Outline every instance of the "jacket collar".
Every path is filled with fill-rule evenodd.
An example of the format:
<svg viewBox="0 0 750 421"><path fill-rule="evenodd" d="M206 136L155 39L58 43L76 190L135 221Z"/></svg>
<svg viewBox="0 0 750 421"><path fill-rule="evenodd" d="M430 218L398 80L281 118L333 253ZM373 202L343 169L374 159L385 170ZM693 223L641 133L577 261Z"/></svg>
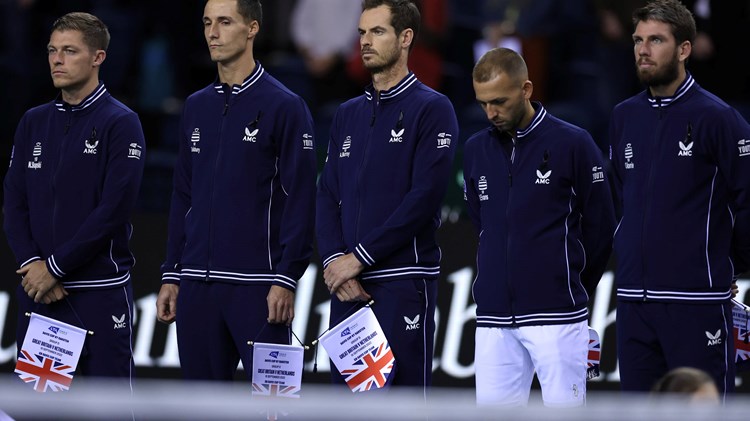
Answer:
<svg viewBox="0 0 750 421"><path fill-rule="evenodd" d="M517 138L521 139L533 132L536 127L543 121L547 114L546 110L540 102L532 102L532 106L535 110L535 114L532 120L527 127L517 130Z"/></svg>
<svg viewBox="0 0 750 421"><path fill-rule="evenodd" d="M418 81L418 80L413 72L408 72L410 73L395 86L388 90L380 91L379 96L379 101L385 101L395 99L408 90L408 88ZM372 83L365 88L365 95L367 99L371 101L377 94Z"/></svg>
<svg viewBox="0 0 750 421"><path fill-rule="evenodd" d="M62 96L60 94L55 101L55 105L58 111L64 112L69 111L75 112L84 110L96 103L101 98L105 96L108 93L102 81L99 84L94 90L94 91L85 98L77 105L71 105L62 100Z"/></svg>
<svg viewBox="0 0 750 421"><path fill-rule="evenodd" d="M231 90L232 95L237 95L242 92L246 90L258 82L265 71L263 67L260 62L256 60L255 63L256 65L252 73L245 79L241 85L232 85ZM221 83L217 76L214 86L215 91L220 94L224 94L226 86L228 85Z"/></svg>
<svg viewBox="0 0 750 421"><path fill-rule="evenodd" d="M532 101L532 106L535 110L535 114L532 120L525 128L517 129L515 139L519 141L529 136L542 122L547 117L547 112L540 102ZM494 125L488 130L503 143L512 141L514 139L506 133L508 132L500 132Z"/></svg>
<svg viewBox="0 0 750 421"><path fill-rule="evenodd" d="M667 107L678 100L688 92L696 83L691 74L687 72L686 78L678 87L673 96L665 97L656 97L652 96L650 90L646 89L647 98L652 108Z"/></svg>

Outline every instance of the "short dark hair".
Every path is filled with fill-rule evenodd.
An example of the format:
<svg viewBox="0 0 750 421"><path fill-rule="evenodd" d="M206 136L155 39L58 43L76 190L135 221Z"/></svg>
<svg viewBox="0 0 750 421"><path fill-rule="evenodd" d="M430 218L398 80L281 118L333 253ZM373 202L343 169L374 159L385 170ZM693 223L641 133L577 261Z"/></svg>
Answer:
<svg viewBox="0 0 750 421"><path fill-rule="evenodd" d="M633 25L637 26L638 23L643 21L654 20L669 24L672 30L672 34L678 44L687 41L694 42L696 35L696 24L692 14L684 5L677 0L652 0L645 6L636 10L633 14Z"/></svg>
<svg viewBox="0 0 750 421"><path fill-rule="evenodd" d="M400 35L405 29L410 28L414 34L413 39L416 40L419 31L421 20L421 15L419 10L415 3L410 0L363 0L362 5L363 11L373 9L385 5L390 9L391 15L391 24L394 28L397 35ZM413 41L409 49L410 50L415 46Z"/></svg>
<svg viewBox="0 0 750 421"><path fill-rule="evenodd" d="M489 51L482 56L475 65L472 73L472 77L474 81L482 83L487 82L502 73L508 75L511 79L523 82L528 79L528 71L527 66L523 58L516 52L510 49L504 48L496 48Z"/></svg>
<svg viewBox="0 0 750 421"><path fill-rule="evenodd" d="M263 13L262 12L262 6L259 0L237 0L237 6L238 12L245 20L248 24L254 20L257 21L259 26L262 26Z"/></svg>
<svg viewBox="0 0 750 421"><path fill-rule="evenodd" d="M110 36L107 26L97 17L91 14L82 12L71 12L55 20L52 26L52 32L57 31L65 31L70 30L82 32L84 42L92 51L101 50L106 50L109 44Z"/></svg>

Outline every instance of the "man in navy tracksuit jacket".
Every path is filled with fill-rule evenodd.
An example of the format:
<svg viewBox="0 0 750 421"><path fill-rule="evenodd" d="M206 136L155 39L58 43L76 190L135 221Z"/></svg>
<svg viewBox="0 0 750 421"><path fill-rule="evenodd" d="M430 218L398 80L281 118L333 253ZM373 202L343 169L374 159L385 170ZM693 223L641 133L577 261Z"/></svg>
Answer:
<svg viewBox="0 0 750 421"><path fill-rule="evenodd" d="M440 224L439 208L449 182L454 149L458 133L457 122L452 106L447 98L424 85L407 69L406 60L419 23L419 11L411 2L366 1L359 25L360 39L364 64L373 73L373 83L364 94L341 105L334 118L328 149L328 158L319 183L317 203L317 241L325 269L324 277L331 293L331 327L356 310L356 301L375 299L373 310L391 346L396 362L391 385L428 386L431 379L435 304L441 252L435 241L435 232ZM333 367L334 382L342 382L341 374ZM398 14L405 26L393 28Z"/></svg>
<svg viewBox="0 0 750 421"><path fill-rule="evenodd" d="M623 390L645 391L672 368L690 366L709 372L722 392L731 391L734 385L734 351L732 335L731 286L733 277L747 269L750 257L750 127L738 113L718 98L701 88L685 68L695 34L695 24L689 11L676 0L662 0L648 5L634 13L636 28L634 36L638 76L648 89L618 105L613 112L610 131L611 156L618 196L622 206L622 215L615 237L614 246L617 258L617 330L620 377Z"/></svg>
<svg viewBox="0 0 750 421"><path fill-rule="evenodd" d="M186 378L232 380L240 358L249 377L252 365L252 349L246 342L255 341L289 344L295 289L308 264L312 250L316 170L312 119L304 101L267 73L261 64L253 59L252 44L261 22L261 4L256 0L208 0L204 12L204 28L212 59L218 65L219 81L189 96L186 102L180 126L179 155L175 170L166 261L163 266L162 287L157 301L158 317L165 322L177 321L177 333L181 367Z"/></svg>
<svg viewBox="0 0 750 421"><path fill-rule="evenodd" d="M588 342L587 305L590 295L594 292L608 260L615 220L611 193L605 175L603 155L586 131L550 115L540 103L530 101L533 89L524 60L512 50L501 48L489 51L476 64L473 74L476 97L493 126L475 134L467 141L464 151L465 196L469 213L480 234L476 280L473 287L473 295L477 305L476 364L477 401L481 404L526 405L535 370L540 382L544 404L550 406L575 406L585 403Z"/></svg>
<svg viewBox="0 0 750 421"><path fill-rule="evenodd" d="M4 226L9 244L15 255L23 279L17 290L19 303L17 345L20 350L29 324L24 312L35 312L94 332L85 341L77 372L85 375L127 378L128 384L133 375L132 344L133 298L130 275L134 260L127 244L133 230L128 220L135 203L144 167L145 142L138 116L110 95L98 78L99 67L105 58L110 35L106 27L97 17L84 13L70 13L54 22L48 49L48 55L54 86L61 89L61 95L54 101L31 109L23 117L16 132L11 164L4 183Z"/></svg>

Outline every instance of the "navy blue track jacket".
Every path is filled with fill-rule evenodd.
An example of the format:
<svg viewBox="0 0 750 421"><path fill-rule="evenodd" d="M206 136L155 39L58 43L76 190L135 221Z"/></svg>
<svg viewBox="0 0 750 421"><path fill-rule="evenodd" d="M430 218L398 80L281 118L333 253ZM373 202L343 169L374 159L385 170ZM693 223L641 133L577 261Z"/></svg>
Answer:
<svg viewBox="0 0 750 421"><path fill-rule="evenodd" d="M162 267L162 283L179 284L180 280L199 280L251 285L276 285L295 291L297 281L305 272L311 255L314 224L316 165L312 118L304 101L267 73L257 61L256 67L240 86L229 87L218 82L191 95L186 101L180 126L179 155L174 174L174 189L170 211L167 258Z"/></svg>
<svg viewBox="0 0 750 421"><path fill-rule="evenodd" d="M610 130L612 164L616 175L617 195L623 203L622 216L616 232L614 245L618 263L617 272L618 299L625 300L697 303L726 302L730 297L730 286L733 276L748 269L750 262L750 126L734 109L698 85L689 73L673 97L653 97L645 91L617 105L613 113Z"/></svg>
<svg viewBox="0 0 750 421"><path fill-rule="evenodd" d="M473 293L477 308L477 327L509 327L533 325L567 324L587 320L588 294L594 291L606 266L611 250L611 240L615 225L613 202L604 167L605 159L587 131L551 116L539 103L534 103L535 115L528 127L518 131L515 140L493 127L476 133L467 142L464 152L465 196L470 217L479 231L478 267Z"/></svg>
<svg viewBox="0 0 750 421"><path fill-rule="evenodd" d="M10 168L4 182L4 229L19 266L44 258L49 272L61 281L66 289L114 288L128 283L134 259L127 245L133 230L128 220L136 201L144 167L145 140L137 115L109 94L101 82L97 88L78 105L71 106L60 99L31 109L25 113L17 128Z"/></svg>
<svg viewBox="0 0 750 421"><path fill-rule="evenodd" d="M326 164L319 182L317 201L317 240L324 267L340 256L352 252L366 266L359 279L369 282L419 278L436 279L439 274L440 252L434 234L440 223L439 209L450 179L455 145L458 138L458 125L452 105L447 98L421 83L414 74L410 74L388 91L375 92L371 85L363 95L350 100L340 106L333 120Z"/></svg>

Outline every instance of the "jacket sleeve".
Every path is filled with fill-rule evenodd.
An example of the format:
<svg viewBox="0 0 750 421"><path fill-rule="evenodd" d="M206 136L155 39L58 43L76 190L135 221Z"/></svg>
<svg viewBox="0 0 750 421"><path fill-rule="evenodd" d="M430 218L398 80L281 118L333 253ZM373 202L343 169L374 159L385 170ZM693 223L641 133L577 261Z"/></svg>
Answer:
<svg viewBox="0 0 750 421"><path fill-rule="evenodd" d="M458 141L458 124L452 105L447 98L442 96L428 104L420 119L418 143L415 154L411 176L411 189L404 197L401 203L383 225L369 232L355 248L354 252L357 258L366 266L372 266L380 259L386 257L409 242L430 221L435 218L445 194L451 175L456 142Z"/></svg>
<svg viewBox="0 0 750 421"><path fill-rule="evenodd" d="M295 291L298 279L302 277L309 264L312 248L315 221L316 159L313 136L314 132L312 117L307 106L301 98L295 97L295 102L290 102L280 122L279 155L279 167L281 186L286 197L282 213L279 237L282 253L276 272L274 284Z"/></svg>
<svg viewBox="0 0 750 421"><path fill-rule="evenodd" d="M732 253L735 275L748 271L750 266L750 126L740 114L733 110L722 113L711 127L712 132L709 136L714 140L714 148L722 178L727 182L731 199L730 207L733 214L734 224L732 238Z"/></svg>
<svg viewBox="0 0 750 421"><path fill-rule="evenodd" d="M185 125L185 110L179 126L178 156L173 175L173 188L168 219L168 230L166 260L161 266L162 278L162 284L180 284L180 265L185 243L185 220L188 213L191 209L192 161L190 150L190 136Z"/></svg>
<svg viewBox="0 0 750 421"><path fill-rule="evenodd" d="M338 130L338 111L331 126L331 134L328 144L326 161L318 184L316 204L316 234L318 249L324 268L338 257L345 255L346 247L343 237L343 232L341 226L340 199L338 172L339 146L336 142Z"/></svg>
<svg viewBox="0 0 750 421"><path fill-rule="evenodd" d="M618 221L622 219L622 187L623 181L622 176L623 164L621 160L623 157L618 146L619 139L617 138L618 134L618 127L616 121L617 107L613 112L609 127L609 162L607 166L609 170L607 175L610 175L609 182L615 207L615 214Z"/></svg>
<svg viewBox="0 0 750 421"><path fill-rule="evenodd" d="M53 254L47 258L47 267L51 274L62 279L65 274L88 262L111 238L116 229L127 223L137 198L145 164L145 140L139 119L135 113L128 113L113 120L107 140L109 144L107 161L100 201L73 237L58 246ZM136 143L142 152L139 158L132 158L129 152L131 143Z"/></svg>
<svg viewBox="0 0 750 421"><path fill-rule="evenodd" d="M581 281L588 294L592 296L606 268L612 249L612 239L616 224L613 199L608 179L605 158L588 133L584 133L584 137L580 143L574 160L575 183L574 187L581 217L582 243L587 256L586 266L581 274Z"/></svg>
<svg viewBox="0 0 750 421"><path fill-rule="evenodd" d="M463 188L464 190L464 198L468 215L478 233L481 233L482 227L481 222L480 203L476 188L475 181L471 177L471 161L475 153L471 145L468 140L464 148L463 166L464 182Z"/></svg>
<svg viewBox="0 0 750 421"><path fill-rule="evenodd" d="M26 129L27 119L26 114L19 124L15 134L13 149L11 155L10 165L4 181L4 204L3 208L4 218L4 228L8 242L15 256L18 266L22 267L29 263L42 258L39 248L32 236L24 170L24 164L27 160L25 156Z"/></svg>

